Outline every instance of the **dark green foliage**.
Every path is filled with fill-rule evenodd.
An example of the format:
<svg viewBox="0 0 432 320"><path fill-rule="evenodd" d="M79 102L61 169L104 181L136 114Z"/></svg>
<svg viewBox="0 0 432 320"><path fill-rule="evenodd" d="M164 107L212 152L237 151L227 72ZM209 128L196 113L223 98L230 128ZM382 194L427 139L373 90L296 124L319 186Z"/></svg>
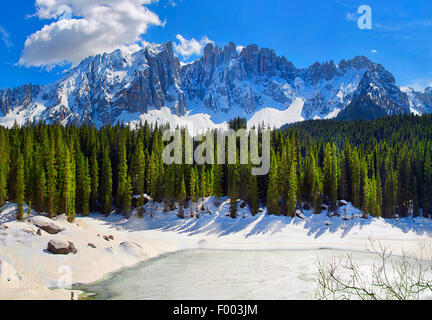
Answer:
<svg viewBox="0 0 432 320"><path fill-rule="evenodd" d="M109 151L105 145L102 152L102 161L100 177L99 186L99 200L101 208L101 212L106 215L110 214L112 210L112 171L111 162L109 156Z"/></svg>
<svg viewBox="0 0 432 320"><path fill-rule="evenodd" d="M19 154L17 160L17 169L16 174L17 172L15 183L16 197L15 201L16 201L18 205L17 218L19 220L23 220L24 214L24 203L25 199L24 196L25 190L24 169L24 162L22 154Z"/></svg>
<svg viewBox="0 0 432 320"><path fill-rule="evenodd" d="M269 214L294 216L297 205L320 214L322 202L328 203L331 210L337 210L338 200L343 199L349 201L369 215L391 218L397 213L401 216L432 215L432 115L420 116L394 116L372 121L342 122L333 120L323 121L307 121L271 133L271 170L266 176L251 176L252 165L241 164L183 164L165 165L162 160L162 153L166 143L162 141L162 134L166 127L151 126L146 123L134 130L122 125L103 127L98 130L89 126L82 127L39 124L8 129L0 128L0 207L6 200L19 203L19 217L23 217L24 202L31 203L38 212L47 212L51 217L65 213L70 221L74 220L75 212L86 215L98 209L108 216L114 209L128 215L133 204L144 211L145 194L151 195L153 208L155 202L165 201L168 209L174 209L177 201L182 217L188 200L192 200L191 215L196 217L203 206L202 198L212 196L218 198L229 196L231 203L230 216L237 217L237 199L248 201L253 215L257 213L260 201L267 206ZM245 128L244 119L236 119L231 124L232 128ZM138 201L131 201L134 193ZM258 128L258 137L263 128Z"/></svg>

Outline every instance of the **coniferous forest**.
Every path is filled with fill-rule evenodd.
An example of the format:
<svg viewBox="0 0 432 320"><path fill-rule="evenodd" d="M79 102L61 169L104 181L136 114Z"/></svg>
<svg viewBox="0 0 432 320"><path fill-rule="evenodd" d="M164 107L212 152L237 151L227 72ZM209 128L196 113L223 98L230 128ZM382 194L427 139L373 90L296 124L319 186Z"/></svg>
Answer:
<svg viewBox="0 0 432 320"><path fill-rule="evenodd" d="M18 219L23 219L25 202L34 210L53 216L65 213L72 222L77 214L87 215L91 212L99 211L107 215L114 213L128 214L135 206L141 215L145 214L143 206L147 201L163 202L166 212L178 208L181 219L199 210L200 199L210 196L219 197L228 196L231 200L231 217L236 217L237 198L249 203L253 214L257 214L260 205L267 205L269 214L293 216L299 208L320 213L325 207L330 211L338 211L338 199L349 201L367 215L391 218L397 216L420 215L427 216L432 213L432 115L417 116L407 115L389 117L371 121L344 122L333 120L307 121L271 132L271 169L267 176L254 176L250 174L251 165L165 165L162 159L163 148L169 142L163 142L162 135L165 127L142 124L135 130L121 124L105 127L48 125L43 123L8 129L0 128L0 204L10 201L18 203ZM235 119L229 125L234 129L245 127L245 119Z"/></svg>

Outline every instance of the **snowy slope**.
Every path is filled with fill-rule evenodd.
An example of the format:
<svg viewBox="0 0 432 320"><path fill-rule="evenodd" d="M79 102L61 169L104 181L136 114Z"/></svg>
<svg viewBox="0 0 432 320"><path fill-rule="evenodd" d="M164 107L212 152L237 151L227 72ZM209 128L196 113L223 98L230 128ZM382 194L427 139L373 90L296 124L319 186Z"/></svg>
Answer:
<svg viewBox="0 0 432 320"><path fill-rule="evenodd" d="M85 58L78 66L67 71L60 80L48 85L25 85L18 88L0 90L0 126L11 127L16 122L20 125L43 120L48 123L105 125L123 122L135 125L141 121L164 124L169 123L173 126L195 125L193 131L199 131L208 128L225 128L227 122L235 117L245 117L251 127L264 121L268 126L278 128L287 123L305 120L335 118L355 101L361 105L368 95L380 107L382 115L413 112L417 114L432 112L432 87L419 93L409 88L399 88L393 76L381 66L362 56L338 62L315 63L308 68L298 69L283 56L279 56L272 50L250 45L238 53L235 43L231 43L223 48L208 43L201 58L188 64L182 63L175 57L171 43L160 44L147 44L139 51L133 53L121 50ZM357 110L362 110L362 105L356 106Z"/></svg>
<svg viewBox="0 0 432 320"><path fill-rule="evenodd" d="M265 108L255 113L252 117L248 122L248 128L257 128L261 126L267 127L268 126L272 129L280 129L283 125L298 122L303 121L302 113L304 105L304 101L298 97L286 110L280 110L272 108Z"/></svg>

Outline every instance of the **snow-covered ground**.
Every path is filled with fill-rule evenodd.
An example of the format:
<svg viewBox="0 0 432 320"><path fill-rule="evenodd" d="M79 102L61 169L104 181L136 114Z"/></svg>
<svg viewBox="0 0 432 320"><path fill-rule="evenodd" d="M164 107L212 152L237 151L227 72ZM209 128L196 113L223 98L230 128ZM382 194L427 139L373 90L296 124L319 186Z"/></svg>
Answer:
<svg viewBox="0 0 432 320"><path fill-rule="evenodd" d="M432 221L424 218L403 218L398 221L379 218L362 219L360 211L350 205L340 208L341 217L329 218L325 213L317 215L306 211L303 218L293 218L267 215L265 207L255 216L251 216L248 206L239 209L239 216L235 219L229 218L229 200L224 197L216 207L214 197L203 200L205 210L200 212L200 218L179 219L176 212L163 212L161 203L150 217L150 204L146 204L146 213L143 218L137 217L135 213L128 219L120 215L112 215L107 218L100 214L93 214L89 217L79 217L70 225L62 215L51 221L66 230L53 236L43 231L38 235L38 228L31 222L36 213L21 222L16 222L16 204L7 204L1 209L0 218L0 287L0 299L70 299L71 295L70 291L62 289L49 290L57 286L64 278L65 271L70 269L72 283L90 283L103 278L106 274L164 254L186 249L226 249L247 250L312 249L324 248L362 251L366 251L369 239L378 240L395 254L401 254L404 250L419 254L422 248L430 245L432 238ZM53 255L47 251L47 243L53 239L72 241L79 252L65 256ZM111 235L115 239L108 241L104 239ZM190 208L184 211L188 217ZM95 248L90 247L89 243L94 244Z"/></svg>

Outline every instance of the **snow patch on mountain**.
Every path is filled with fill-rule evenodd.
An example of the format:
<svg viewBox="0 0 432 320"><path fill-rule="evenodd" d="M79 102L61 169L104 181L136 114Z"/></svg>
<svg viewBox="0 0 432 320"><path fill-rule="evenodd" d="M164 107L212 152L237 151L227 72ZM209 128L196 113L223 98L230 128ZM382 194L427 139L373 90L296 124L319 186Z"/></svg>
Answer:
<svg viewBox="0 0 432 320"><path fill-rule="evenodd" d="M188 114L183 116L179 116L172 114L171 109L165 107L160 110L150 110L147 114L131 113L124 111L121 114L117 119L121 122L128 123L131 127L135 127L142 123L146 122L150 125L168 125L172 128L188 128L189 133L194 136L205 133L208 130L218 129L227 130L228 126L227 121L220 124L216 124L210 119L210 115L201 113L192 115Z"/></svg>
<svg viewBox="0 0 432 320"><path fill-rule="evenodd" d="M297 122L304 121L302 115L304 104L304 99L298 98L285 110L280 110L272 108L265 108L255 113L247 123L249 129L253 128L257 128L261 126L265 127L269 127L272 129L280 129L283 125Z"/></svg>
<svg viewBox="0 0 432 320"><path fill-rule="evenodd" d="M278 128L285 124L305 120L334 118L343 114L349 121L351 115L362 116L366 102L379 106L379 115L408 113L423 114L432 112L432 87L418 93L410 88L399 88L393 76L381 66L361 56L336 64L332 61L323 63L316 62L308 68L298 69L283 56L277 56L273 50L263 48L259 49L257 45L248 45L239 52L235 44L231 43L223 48L209 44L205 47L203 56L197 60L183 65L174 55L172 43L160 44L146 44L143 49L135 52L119 50L86 58L78 66L67 71L61 79L46 86L25 85L18 88L0 90L0 125L11 128L15 122L19 125L43 120L48 123L73 124L91 124L98 127L119 122L135 125L141 121L178 126L195 127L191 131L197 132L207 129L228 127L226 122L236 117L244 117L251 126L257 126L263 122L272 127ZM353 103L352 112L344 112Z"/></svg>

